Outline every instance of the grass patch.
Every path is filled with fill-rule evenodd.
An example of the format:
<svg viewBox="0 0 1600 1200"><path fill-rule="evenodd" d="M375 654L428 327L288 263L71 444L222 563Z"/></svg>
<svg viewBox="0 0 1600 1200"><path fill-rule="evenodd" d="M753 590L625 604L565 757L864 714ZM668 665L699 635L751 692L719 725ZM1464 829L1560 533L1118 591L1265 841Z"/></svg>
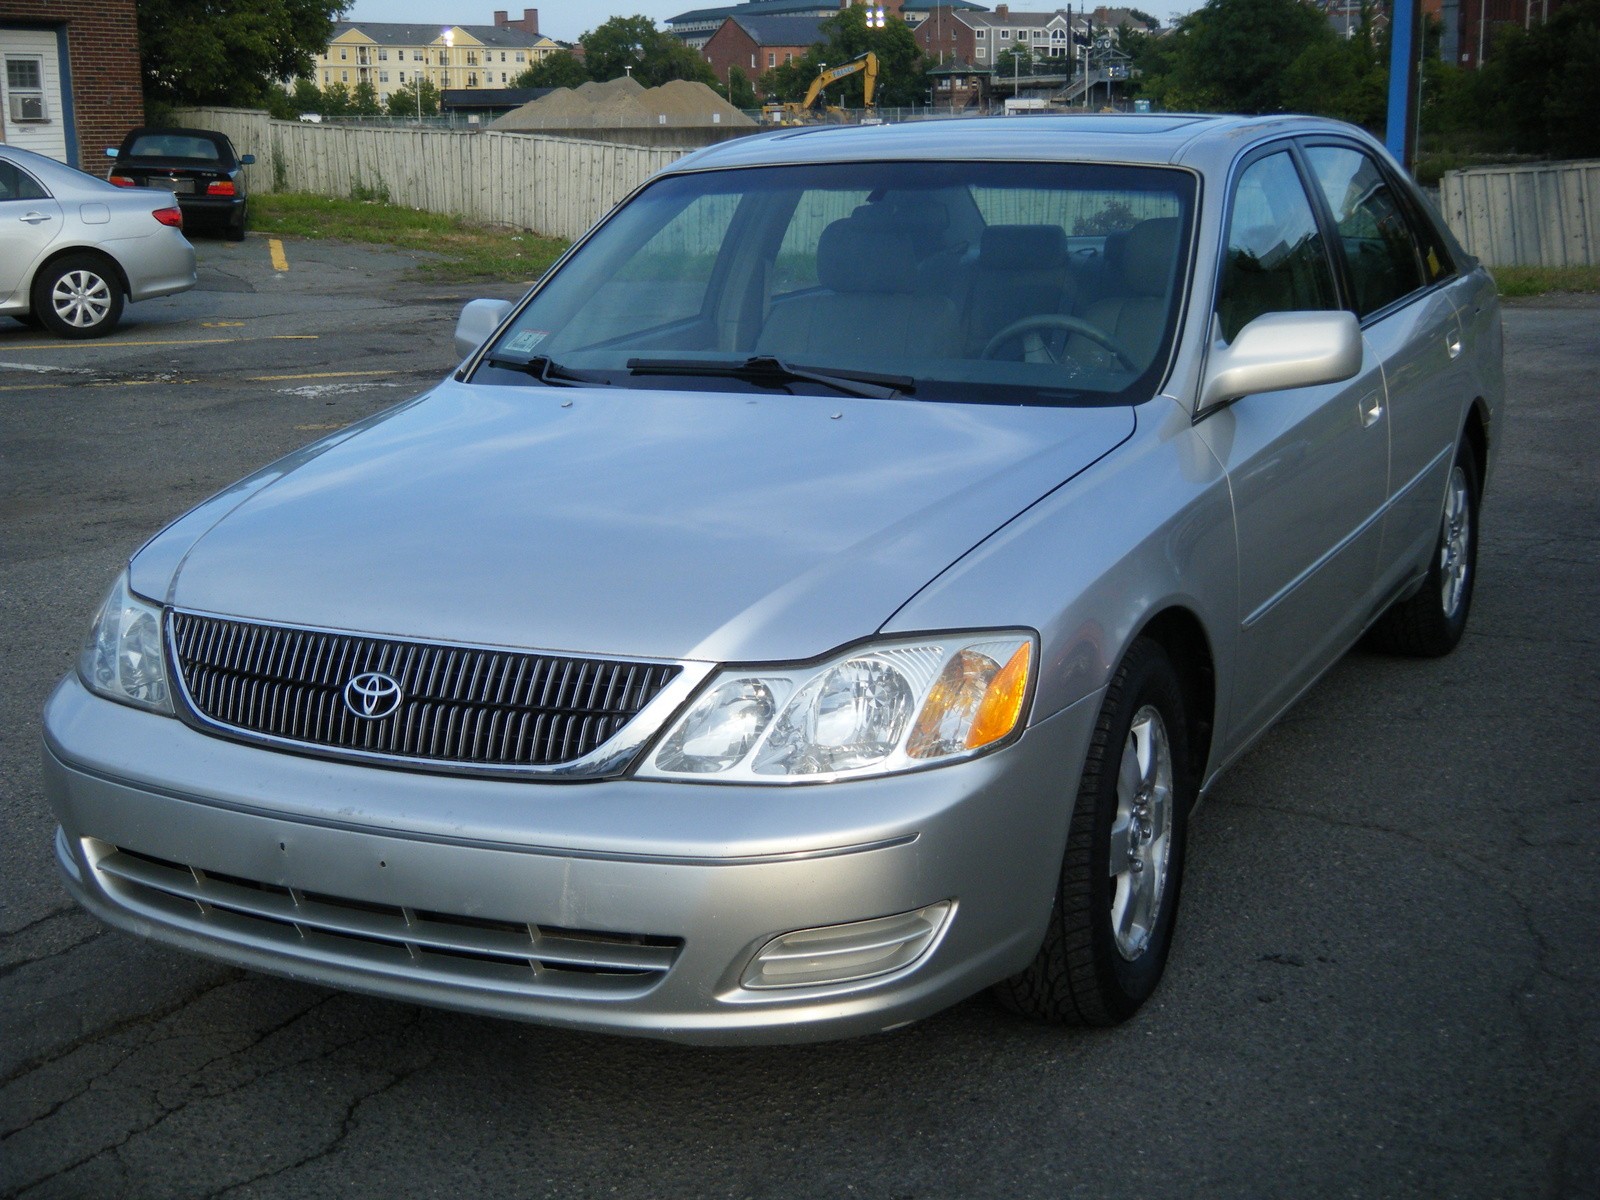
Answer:
<svg viewBox="0 0 1600 1200"><path fill-rule="evenodd" d="M269 235L349 241L425 252L439 257L417 263L416 272L439 281L491 280L527 283L541 274L568 248L567 240L474 223L461 218L414 210L369 199L339 199L299 194L257 193L250 197L250 229Z"/></svg>
<svg viewBox="0 0 1600 1200"><path fill-rule="evenodd" d="M1584 293L1600 293L1600 266L1558 268L1528 267L1501 267L1491 268L1500 296L1507 298L1526 298L1553 292Z"/></svg>

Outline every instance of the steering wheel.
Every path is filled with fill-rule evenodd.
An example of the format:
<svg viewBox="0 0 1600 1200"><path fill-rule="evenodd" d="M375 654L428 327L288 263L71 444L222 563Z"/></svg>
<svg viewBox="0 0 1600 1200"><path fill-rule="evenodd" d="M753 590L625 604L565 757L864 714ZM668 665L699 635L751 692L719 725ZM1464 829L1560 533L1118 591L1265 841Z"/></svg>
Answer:
<svg viewBox="0 0 1600 1200"><path fill-rule="evenodd" d="M997 332L986 344L981 353L983 359L993 358L998 348L1007 342L1028 333L1049 329L1059 329L1088 338L1118 359L1124 368L1135 373L1139 370L1127 352L1102 330L1087 321L1064 314L1044 313L1018 319ZM1059 364L1063 359L1050 350L1046 342L1042 347L1051 362Z"/></svg>

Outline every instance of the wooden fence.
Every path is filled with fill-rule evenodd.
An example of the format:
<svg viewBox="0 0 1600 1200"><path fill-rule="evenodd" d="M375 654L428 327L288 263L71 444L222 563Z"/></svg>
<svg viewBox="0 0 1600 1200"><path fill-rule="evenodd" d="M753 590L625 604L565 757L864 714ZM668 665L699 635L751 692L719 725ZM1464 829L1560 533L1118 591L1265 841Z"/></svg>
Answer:
<svg viewBox="0 0 1600 1200"><path fill-rule="evenodd" d="M1448 173L1441 179L1440 206L1452 230L1470 252L1490 266L1532 266L1555 267L1600 265L1600 161L1580 161L1519 166L1482 168Z"/></svg>
<svg viewBox="0 0 1600 1200"><path fill-rule="evenodd" d="M264 112L207 107L176 113L180 123L227 133L240 153L255 154L257 162L246 170L247 187L257 191L291 191L338 197L355 195L377 197L414 208L514 226L553 236L577 238L645 179L686 152L681 148L648 148L525 134L402 128L349 127L270 119Z"/></svg>

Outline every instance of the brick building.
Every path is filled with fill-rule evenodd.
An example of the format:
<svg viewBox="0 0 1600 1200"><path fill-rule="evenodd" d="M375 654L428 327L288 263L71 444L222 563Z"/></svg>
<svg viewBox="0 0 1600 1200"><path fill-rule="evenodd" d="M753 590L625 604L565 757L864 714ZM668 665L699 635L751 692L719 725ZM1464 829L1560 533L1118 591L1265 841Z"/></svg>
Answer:
<svg viewBox="0 0 1600 1200"><path fill-rule="evenodd" d="M728 17L705 44L701 52L721 82L727 85L731 68L738 67L754 85L763 73L804 55L807 50L821 39L821 18L813 16L772 16L768 17Z"/></svg>
<svg viewBox="0 0 1600 1200"><path fill-rule="evenodd" d="M913 37L925 57L940 65L956 62L970 64L976 61L977 53L974 26L961 16L962 11L951 5L939 5L929 10L923 19L914 27Z"/></svg>
<svg viewBox="0 0 1600 1200"><path fill-rule="evenodd" d="M119 145L128 130L144 121L135 0L0 0L0 140L101 175L105 147Z"/></svg>

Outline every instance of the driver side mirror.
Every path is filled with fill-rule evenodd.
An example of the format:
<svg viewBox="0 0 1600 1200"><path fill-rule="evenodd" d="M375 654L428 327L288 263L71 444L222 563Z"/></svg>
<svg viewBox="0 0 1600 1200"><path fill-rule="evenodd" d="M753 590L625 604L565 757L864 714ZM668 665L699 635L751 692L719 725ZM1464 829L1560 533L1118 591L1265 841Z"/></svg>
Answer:
<svg viewBox="0 0 1600 1200"><path fill-rule="evenodd" d="M454 337L455 350L459 358L465 358L473 353L498 327L513 307L511 301L486 299L474 299L465 305L459 318Z"/></svg>
<svg viewBox="0 0 1600 1200"><path fill-rule="evenodd" d="M1250 394L1339 382L1353 377L1359 371L1364 353L1358 319L1347 311L1269 312L1247 323L1227 346L1212 348L1198 406L1201 411Z"/></svg>
<svg viewBox="0 0 1600 1200"><path fill-rule="evenodd" d="M256 157L252 154L242 154L239 160L241 164L246 166L253 165L256 161Z"/></svg>

